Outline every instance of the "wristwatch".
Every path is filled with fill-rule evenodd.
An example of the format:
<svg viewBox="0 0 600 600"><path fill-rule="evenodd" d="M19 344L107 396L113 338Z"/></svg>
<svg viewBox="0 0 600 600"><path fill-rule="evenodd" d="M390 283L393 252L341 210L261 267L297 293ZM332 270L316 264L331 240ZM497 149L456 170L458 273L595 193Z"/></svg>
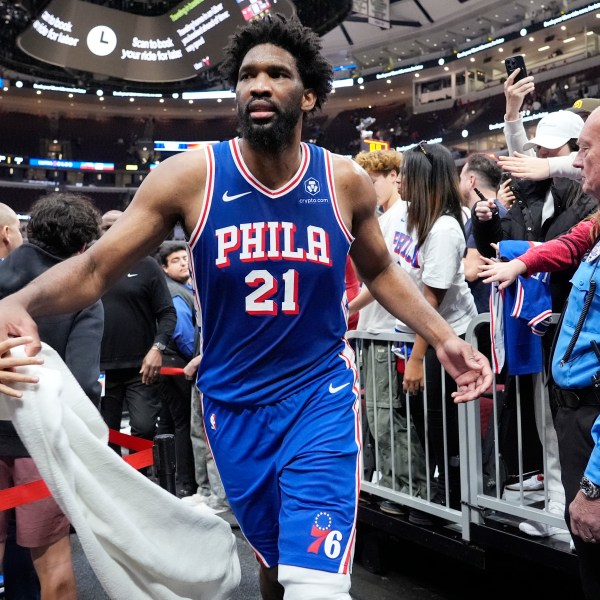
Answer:
<svg viewBox="0 0 600 600"><path fill-rule="evenodd" d="M152 347L157 349L158 351L162 353L166 348L166 345L160 342L155 342Z"/></svg>
<svg viewBox="0 0 600 600"><path fill-rule="evenodd" d="M600 498L600 487L588 479L587 477L583 476L580 483L580 489L582 492L588 499L593 500Z"/></svg>

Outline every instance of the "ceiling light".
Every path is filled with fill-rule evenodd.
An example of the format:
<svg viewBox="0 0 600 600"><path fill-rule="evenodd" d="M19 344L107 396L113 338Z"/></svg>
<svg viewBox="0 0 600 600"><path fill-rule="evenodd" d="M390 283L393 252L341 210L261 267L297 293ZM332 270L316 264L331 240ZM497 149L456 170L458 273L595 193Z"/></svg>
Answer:
<svg viewBox="0 0 600 600"><path fill-rule="evenodd" d="M569 43L576 40L576 37L574 36L571 37L564 40L563 39L563 43Z"/></svg>
<svg viewBox="0 0 600 600"><path fill-rule="evenodd" d="M551 47L548 45L544 46L543 46L539 48L538 47L538 51L544 51L549 49Z"/></svg>
<svg viewBox="0 0 600 600"><path fill-rule="evenodd" d="M15 86L18 88L22 88L24 84L23 83L23 82L19 80L20 81L16 81Z"/></svg>
<svg viewBox="0 0 600 600"><path fill-rule="evenodd" d="M445 60L444 58L440 58L438 61L438 65L440 65L441 66L445 64Z"/></svg>
<svg viewBox="0 0 600 600"><path fill-rule="evenodd" d="M520 31L520 35L523 37L528 34L527 29L523 28Z"/></svg>

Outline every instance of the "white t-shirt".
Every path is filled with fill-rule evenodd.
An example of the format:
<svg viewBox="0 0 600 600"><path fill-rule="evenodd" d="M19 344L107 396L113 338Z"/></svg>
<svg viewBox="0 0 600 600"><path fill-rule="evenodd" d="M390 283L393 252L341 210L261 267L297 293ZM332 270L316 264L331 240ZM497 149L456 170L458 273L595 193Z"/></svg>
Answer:
<svg viewBox="0 0 600 600"><path fill-rule="evenodd" d="M393 333L395 329L396 319L380 305L377 301L373 301L368 305L360 310L357 329L374 334L385 333ZM407 207L407 202L402 200L397 200L386 212L379 216L378 221L386 244L394 260L397 261L397 255L393 252L394 240L397 231L403 231L406 229Z"/></svg>
<svg viewBox="0 0 600 600"><path fill-rule="evenodd" d="M470 321L478 315L473 297L464 276L463 260L466 244L462 228L453 216L443 215L435 222L422 247L418 247L414 237L405 232L396 231L393 248L397 261L422 291L425 285L434 288L447 290L438 311L454 330L457 335L465 334ZM396 321L396 330L405 333L413 333L403 322Z"/></svg>

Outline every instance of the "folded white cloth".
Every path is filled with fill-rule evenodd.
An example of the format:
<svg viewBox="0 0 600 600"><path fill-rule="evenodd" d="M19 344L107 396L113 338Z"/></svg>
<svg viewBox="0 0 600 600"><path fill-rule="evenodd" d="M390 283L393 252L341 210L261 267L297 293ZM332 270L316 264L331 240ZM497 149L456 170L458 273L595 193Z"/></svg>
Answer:
<svg viewBox="0 0 600 600"><path fill-rule="evenodd" d="M240 571L235 538L228 524L219 517L190 507L149 480L123 461L107 445L108 430L101 417L56 352L44 343L40 356L44 359L44 365L18 368L40 378L37 385L19 384L23 397L17 400L0 393L0 419L11 420L57 502L74 527L91 566L108 595L115 600L175 600L180 599L217 600L229 598L239 583ZM13 350L13 356L24 355L24 346Z"/></svg>

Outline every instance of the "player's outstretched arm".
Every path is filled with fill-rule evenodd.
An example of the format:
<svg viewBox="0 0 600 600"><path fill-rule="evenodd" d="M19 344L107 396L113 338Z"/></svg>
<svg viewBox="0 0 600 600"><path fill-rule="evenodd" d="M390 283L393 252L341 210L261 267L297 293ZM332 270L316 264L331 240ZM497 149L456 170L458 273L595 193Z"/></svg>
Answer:
<svg viewBox="0 0 600 600"><path fill-rule="evenodd" d="M180 218L190 231L201 209L205 175L203 151L198 151L175 156L163 163L145 179L127 210L109 231L84 253L63 261L37 278L24 288L0 301L0 342L11 336L31 336L33 341L27 346L27 353L31 356L40 350L39 336L32 317L53 314L61 314L83 309L97 300L109 286L127 271L129 267L155 250Z"/></svg>

